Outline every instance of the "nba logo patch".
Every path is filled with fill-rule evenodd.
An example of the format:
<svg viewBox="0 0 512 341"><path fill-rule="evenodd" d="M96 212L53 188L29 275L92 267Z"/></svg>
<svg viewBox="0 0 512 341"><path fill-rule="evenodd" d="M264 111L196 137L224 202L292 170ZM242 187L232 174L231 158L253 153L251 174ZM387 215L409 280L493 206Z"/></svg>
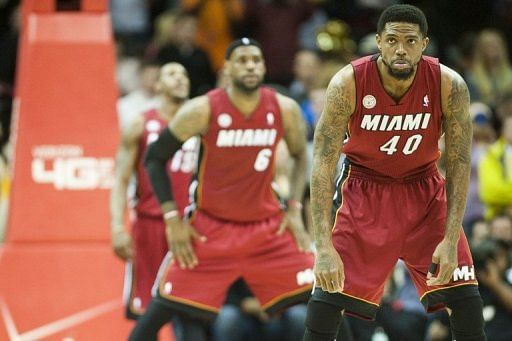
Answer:
<svg viewBox="0 0 512 341"><path fill-rule="evenodd" d="M232 119L230 115L226 113L221 113L218 117L217 122L220 127L225 128L229 127L232 123Z"/></svg>
<svg viewBox="0 0 512 341"><path fill-rule="evenodd" d="M363 106L367 109L371 109L375 107L376 105L376 98L372 95L365 95L362 101Z"/></svg>
<svg viewBox="0 0 512 341"><path fill-rule="evenodd" d="M429 101L428 95L425 95L423 99L423 105L424 107L428 107Z"/></svg>
<svg viewBox="0 0 512 341"><path fill-rule="evenodd" d="M272 112L268 112L266 118L268 126L269 125L273 125L275 120L274 114Z"/></svg>

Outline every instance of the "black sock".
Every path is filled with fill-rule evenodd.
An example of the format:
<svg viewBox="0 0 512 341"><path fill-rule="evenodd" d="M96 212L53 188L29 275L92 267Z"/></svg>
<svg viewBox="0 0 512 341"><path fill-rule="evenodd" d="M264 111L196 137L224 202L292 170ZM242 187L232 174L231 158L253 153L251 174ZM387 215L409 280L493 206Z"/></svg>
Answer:
<svg viewBox="0 0 512 341"><path fill-rule="evenodd" d="M128 341L156 341L158 333L162 326L169 322L173 316L173 312L163 304L156 301L152 300L149 305L144 314L138 319L136 324L129 337Z"/></svg>

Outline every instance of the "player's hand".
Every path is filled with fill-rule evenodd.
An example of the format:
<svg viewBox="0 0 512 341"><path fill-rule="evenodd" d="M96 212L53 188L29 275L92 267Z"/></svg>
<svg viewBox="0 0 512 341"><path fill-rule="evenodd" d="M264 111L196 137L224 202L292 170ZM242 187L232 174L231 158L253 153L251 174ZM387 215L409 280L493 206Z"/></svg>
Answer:
<svg viewBox="0 0 512 341"><path fill-rule="evenodd" d="M270 319L269 318L268 314L263 310L260 303L258 299L254 297L247 297L241 300L240 307L242 311L242 312L255 317L262 322L266 322Z"/></svg>
<svg viewBox="0 0 512 341"><path fill-rule="evenodd" d="M132 260L134 251L133 253L132 239L129 233L123 229L124 230L113 231L111 237L112 247L116 256L125 261Z"/></svg>
<svg viewBox="0 0 512 341"><path fill-rule="evenodd" d="M316 286L321 288L325 291L332 293L341 292L344 287L344 281L345 277L344 272L344 266L340 256L331 243L328 247L317 248L317 253L315 257L314 274L315 276Z"/></svg>
<svg viewBox="0 0 512 341"><path fill-rule="evenodd" d="M287 227L291 232L294 237L299 250L302 252L312 252L311 247L311 240L309 235L305 229L302 217L301 210L292 208L289 208L285 213L283 219L277 232L277 235L282 235L285 231Z"/></svg>
<svg viewBox="0 0 512 341"><path fill-rule="evenodd" d="M454 271L458 265L457 242L453 242L446 239L443 239L437 246L434 252L432 257L432 261L433 265L437 265L438 269L437 277L434 277L435 273L434 269L429 269L427 276L427 286L435 286L444 285L449 283L452 277Z"/></svg>
<svg viewBox="0 0 512 341"><path fill-rule="evenodd" d="M174 218L166 220L166 236L169 249L177 260L181 268L186 268L191 269L198 265L198 260L193 249L192 244L193 239L203 242L206 242L206 237L200 234L186 221L178 217L174 217Z"/></svg>

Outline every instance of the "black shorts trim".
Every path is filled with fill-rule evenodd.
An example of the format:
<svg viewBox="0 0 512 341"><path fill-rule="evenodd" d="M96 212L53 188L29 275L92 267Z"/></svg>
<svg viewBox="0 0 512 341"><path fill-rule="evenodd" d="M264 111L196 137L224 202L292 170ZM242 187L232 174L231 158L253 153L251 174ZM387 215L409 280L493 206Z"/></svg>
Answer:
<svg viewBox="0 0 512 341"><path fill-rule="evenodd" d="M267 314L272 315L278 314L283 311L287 308L294 305L302 303L307 303L311 295L312 287L307 287L297 290L295 294L287 295L283 295L282 298L277 300L270 305L264 308L264 310Z"/></svg>
<svg viewBox="0 0 512 341"><path fill-rule="evenodd" d="M427 312L432 312L446 308L446 304L457 300L464 299L471 297L480 297L477 283L469 283L465 284L437 289L426 293L422 296L421 301Z"/></svg>
<svg viewBox="0 0 512 341"><path fill-rule="evenodd" d="M343 293L330 293L325 291L318 287L316 287L311 298L311 300L322 302L339 307L341 312L343 309L345 314L357 317L366 320L375 320L376 314L379 307L379 304L370 303L362 299Z"/></svg>
<svg viewBox="0 0 512 341"><path fill-rule="evenodd" d="M195 302L178 298L175 299L171 296L162 297L158 291L157 296L152 299L159 303L164 305L169 308L178 315L190 318L195 319L203 320L207 322L213 322L218 314L217 309L212 308L212 310L202 309L204 308L199 307L200 303L197 303L197 307Z"/></svg>

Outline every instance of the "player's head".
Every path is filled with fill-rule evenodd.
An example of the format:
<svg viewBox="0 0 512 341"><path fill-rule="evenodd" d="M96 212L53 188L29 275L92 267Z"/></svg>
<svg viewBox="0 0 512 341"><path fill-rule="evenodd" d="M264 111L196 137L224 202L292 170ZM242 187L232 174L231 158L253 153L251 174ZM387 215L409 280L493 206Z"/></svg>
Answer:
<svg viewBox="0 0 512 341"><path fill-rule="evenodd" d="M189 95L190 83L187 71L181 64L173 62L162 65L160 69L159 78L156 85L156 90L161 94L169 98L170 100L179 102L187 99Z"/></svg>
<svg viewBox="0 0 512 341"><path fill-rule="evenodd" d="M227 75L231 81L232 86L244 92L252 92L258 89L262 82L266 71L263 54L260 45L256 40L248 38L242 38L234 41L227 47L225 58L226 62L225 66Z"/></svg>
<svg viewBox="0 0 512 341"><path fill-rule="evenodd" d="M398 79L404 80L410 78L414 73L415 68L421 58L423 52L427 46L429 41L427 36L428 26L426 18L423 12L418 8L414 6L401 4L391 6L382 12L378 22L376 39L378 48L381 52L382 61L387 67L389 74Z"/></svg>

